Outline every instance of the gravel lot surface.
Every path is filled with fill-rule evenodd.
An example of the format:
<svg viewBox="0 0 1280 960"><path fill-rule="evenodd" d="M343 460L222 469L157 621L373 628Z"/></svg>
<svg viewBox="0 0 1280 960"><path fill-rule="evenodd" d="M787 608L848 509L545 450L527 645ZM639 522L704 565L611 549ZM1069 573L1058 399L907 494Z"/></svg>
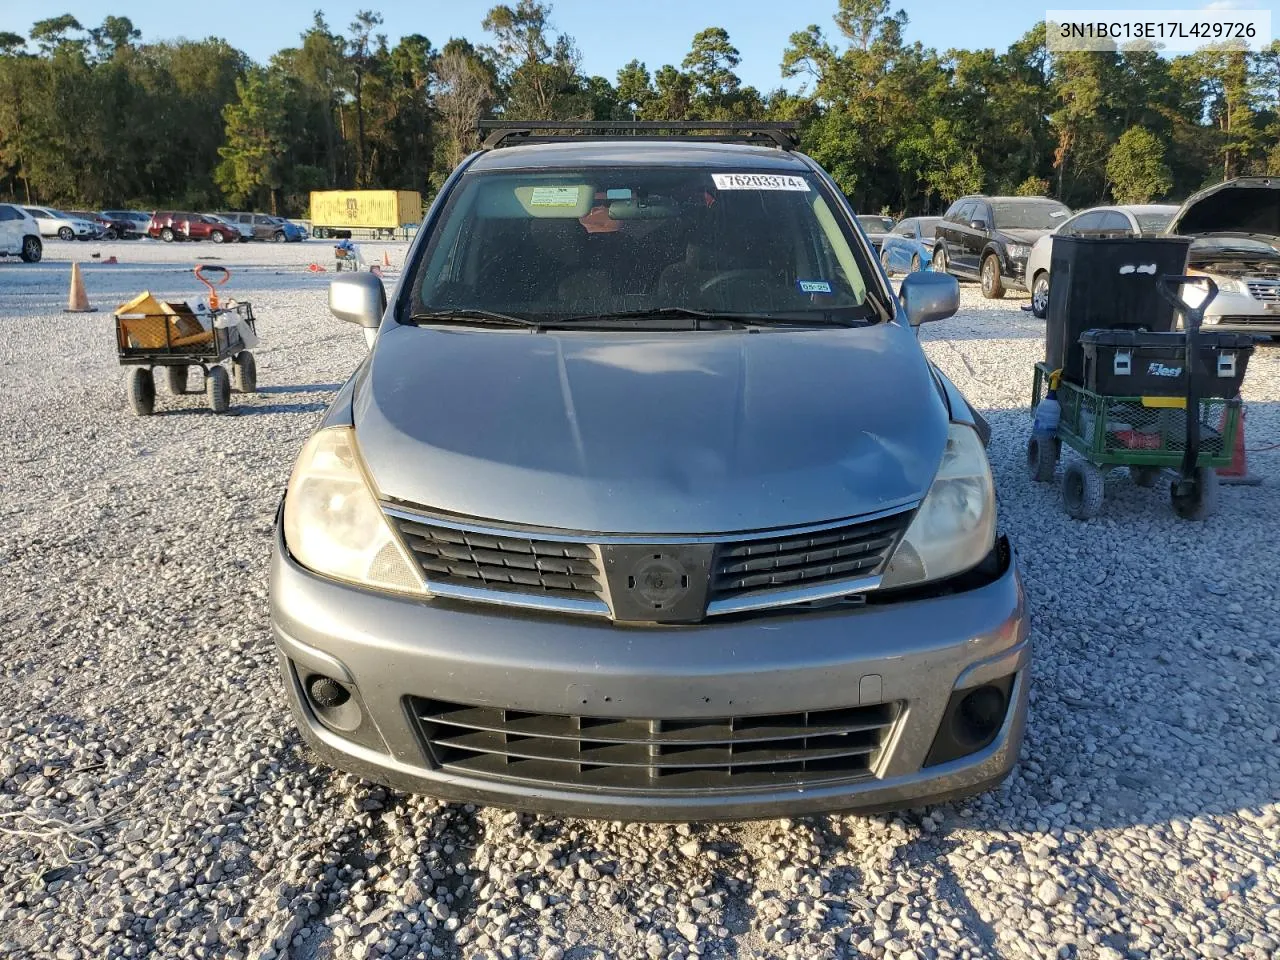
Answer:
<svg viewBox="0 0 1280 960"><path fill-rule="evenodd" d="M682 826L622 825L528 816L407 796L313 765L283 707L265 603L269 536L279 495L299 446L364 351L360 331L327 317L324 278L305 269L330 247L51 243L43 264L0 263L0 819L0 957L424 958L892 957L1270 958L1280 955L1280 652L1280 594L1275 581L1280 451L1251 457L1264 486L1223 488L1219 514L1201 526L1174 519L1166 495L1113 474L1103 516L1083 524L1066 518L1055 486L1033 485L1023 465L1031 363L1042 353L1042 324L1017 308L1026 300L984 301L966 285L961 315L924 330L930 355L990 417L1003 526L1021 552L1038 644L1029 733L1020 767L999 790L977 799L901 815ZM235 268L229 291L256 305L260 391L216 417L198 396L159 396L155 418L130 415L114 352L110 309L140 289L190 299L202 292L187 271L197 255ZM1280 434L1280 349L1259 348L1246 381L1250 446L1274 444ZM71 256L82 258L94 315L63 315ZM404 244L365 244L367 255L402 260ZM126 262L98 266L92 251Z"/></svg>

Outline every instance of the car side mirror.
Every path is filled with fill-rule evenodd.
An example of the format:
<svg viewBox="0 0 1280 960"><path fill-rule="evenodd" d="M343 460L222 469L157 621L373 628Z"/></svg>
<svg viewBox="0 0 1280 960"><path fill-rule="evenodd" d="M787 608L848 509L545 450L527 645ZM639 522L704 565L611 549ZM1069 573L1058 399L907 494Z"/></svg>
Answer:
<svg viewBox="0 0 1280 960"><path fill-rule="evenodd" d="M359 325L365 329L366 340L371 344L387 307L387 295L381 279L372 273L354 272L345 277L334 278L329 285L329 310L336 318Z"/></svg>
<svg viewBox="0 0 1280 960"><path fill-rule="evenodd" d="M958 311L960 297L958 281L950 274L926 271L908 274L901 283L899 295L909 323L913 328L925 323L948 318Z"/></svg>
<svg viewBox="0 0 1280 960"><path fill-rule="evenodd" d="M972 219L969 223L970 228L977 230L987 230L987 222L983 219Z"/></svg>

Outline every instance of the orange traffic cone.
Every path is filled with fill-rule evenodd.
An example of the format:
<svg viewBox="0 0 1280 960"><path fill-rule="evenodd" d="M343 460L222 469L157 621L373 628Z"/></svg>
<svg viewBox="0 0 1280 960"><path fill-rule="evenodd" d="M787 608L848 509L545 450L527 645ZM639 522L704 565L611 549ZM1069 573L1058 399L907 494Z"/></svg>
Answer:
<svg viewBox="0 0 1280 960"><path fill-rule="evenodd" d="M90 305L88 299L82 279L78 262L74 262L72 268L68 303L64 311L70 313L81 313L96 312L96 308Z"/></svg>
<svg viewBox="0 0 1280 960"><path fill-rule="evenodd" d="M391 265L388 252L384 248L383 267L390 267Z"/></svg>
<svg viewBox="0 0 1280 960"><path fill-rule="evenodd" d="M1235 436L1230 466L1217 468L1219 483L1235 485L1261 485L1261 477L1249 474L1245 442L1246 410L1242 404L1240 411L1238 427Z"/></svg>

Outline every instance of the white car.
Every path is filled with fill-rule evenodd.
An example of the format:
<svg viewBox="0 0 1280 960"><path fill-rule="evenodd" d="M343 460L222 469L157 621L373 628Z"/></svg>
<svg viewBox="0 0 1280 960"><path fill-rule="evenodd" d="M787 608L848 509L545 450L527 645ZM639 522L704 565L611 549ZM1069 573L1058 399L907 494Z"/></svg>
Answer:
<svg viewBox="0 0 1280 960"><path fill-rule="evenodd" d="M224 224L232 229L236 230L240 236L240 242L246 242L253 239L253 228L251 223L243 223L237 220L234 215L216 214L204 214L209 218Z"/></svg>
<svg viewBox="0 0 1280 960"><path fill-rule="evenodd" d="M84 239L92 239L99 233L95 224L52 208L25 206L25 211L37 222L41 236L56 237L63 240Z"/></svg>
<svg viewBox="0 0 1280 960"><path fill-rule="evenodd" d="M1031 308L1034 315L1043 320L1047 315L1048 307L1053 238L1058 235L1105 238L1149 236L1163 233L1178 210L1176 205L1146 204L1103 206L1090 208L1077 213L1057 226L1052 232L1038 239L1033 246L1027 262L1026 276L1032 297Z"/></svg>
<svg viewBox="0 0 1280 960"><path fill-rule="evenodd" d="M15 205L0 203L0 255L19 256L26 262L39 262L42 257L42 243L37 223L23 208Z"/></svg>
<svg viewBox="0 0 1280 960"><path fill-rule="evenodd" d="M1193 237L1188 262L1188 273L1210 276L1218 287L1218 295L1207 307L1204 323L1206 328L1280 338L1280 178L1250 177L1230 180L1200 191L1186 201L1168 226L1167 233ZM1185 287L1182 293L1186 301L1195 306L1204 295L1202 287Z"/></svg>

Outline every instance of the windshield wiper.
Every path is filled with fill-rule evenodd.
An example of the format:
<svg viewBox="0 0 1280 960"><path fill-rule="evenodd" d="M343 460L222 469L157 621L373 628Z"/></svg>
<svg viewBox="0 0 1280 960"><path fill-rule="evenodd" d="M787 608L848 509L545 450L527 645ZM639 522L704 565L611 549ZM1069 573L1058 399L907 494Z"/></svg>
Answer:
<svg viewBox="0 0 1280 960"><path fill-rule="evenodd" d="M411 323L421 324L432 323L460 323L497 326L537 328L543 326L540 322L530 318L477 308L458 308L415 312L407 319Z"/></svg>
<svg viewBox="0 0 1280 960"><path fill-rule="evenodd" d="M844 322L834 320L827 311L815 312L814 316L782 317L766 314L741 313L708 311L682 307L663 307L626 311L585 314L545 320L543 325L548 327L565 326L589 326L597 323L608 324L617 321L623 321L665 318L686 318L694 320L693 329L702 329L702 322L721 323L744 328L750 327L836 325L845 326Z"/></svg>

